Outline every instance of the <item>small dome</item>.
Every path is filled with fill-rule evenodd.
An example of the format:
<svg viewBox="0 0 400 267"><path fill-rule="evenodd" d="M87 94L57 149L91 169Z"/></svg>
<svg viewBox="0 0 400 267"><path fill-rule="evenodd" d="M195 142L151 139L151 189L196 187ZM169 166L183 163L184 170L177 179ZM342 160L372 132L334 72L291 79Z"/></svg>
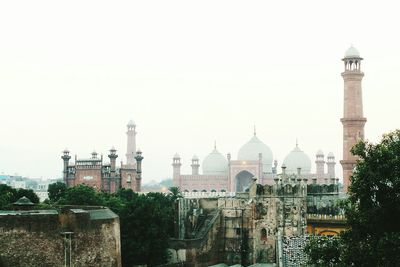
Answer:
<svg viewBox="0 0 400 267"><path fill-rule="evenodd" d="M206 175L227 175L228 169L228 161L220 152L219 153L215 147L214 150L204 159L202 164L203 174Z"/></svg>
<svg viewBox="0 0 400 267"><path fill-rule="evenodd" d="M317 151L316 156L324 156L324 154L322 150L321 149Z"/></svg>
<svg viewBox="0 0 400 267"><path fill-rule="evenodd" d="M115 147L113 145L110 150L111 151L116 151Z"/></svg>
<svg viewBox="0 0 400 267"><path fill-rule="evenodd" d="M301 172L304 174L309 174L311 171L311 161L308 155L306 154L296 145L296 147L286 156L284 160L284 164L286 167L286 173L291 174L297 174L297 168L301 168Z"/></svg>
<svg viewBox="0 0 400 267"><path fill-rule="evenodd" d="M137 125L135 123L132 119L128 122L127 127L134 127Z"/></svg>
<svg viewBox="0 0 400 267"><path fill-rule="evenodd" d="M197 155L193 155L192 160L199 160L199 159Z"/></svg>
<svg viewBox="0 0 400 267"><path fill-rule="evenodd" d="M70 152L66 147L63 151L63 153L68 154Z"/></svg>
<svg viewBox="0 0 400 267"><path fill-rule="evenodd" d="M353 58L355 57L360 58L360 54L358 50L355 47L351 46L350 48L346 50L345 54L345 58Z"/></svg>
<svg viewBox="0 0 400 267"><path fill-rule="evenodd" d="M180 157L178 153L174 153L176 154L172 157L175 159L180 159Z"/></svg>
<svg viewBox="0 0 400 267"><path fill-rule="evenodd" d="M240 148L238 155L238 160L259 160L259 156L260 152L262 154L263 172L270 172L272 171L272 167L273 155L271 149L266 145L255 135L249 140L249 141Z"/></svg>
<svg viewBox="0 0 400 267"><path fill-rule="evenodd" d="M20 198L15 202L12 204L19 206L31 206L35 204L33 203L32 203L30 199L25 196L24 196Z"/></svg>
<svg viewBox="0 0 400 267"><path fill-rule="evenodd" d="M333 153L334 152L329 152L327 156L329 158L334 158L335 157Z"/></svg>

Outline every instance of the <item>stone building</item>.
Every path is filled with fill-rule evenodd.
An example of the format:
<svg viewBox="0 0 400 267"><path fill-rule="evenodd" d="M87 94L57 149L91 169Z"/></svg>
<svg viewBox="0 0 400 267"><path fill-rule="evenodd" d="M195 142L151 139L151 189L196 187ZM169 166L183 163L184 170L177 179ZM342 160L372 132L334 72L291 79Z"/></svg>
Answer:
<svg viewBox="0 0 400 267"><path fill-rule="evenodd" d="M69 150L65 149L61 158L63 159L63 179L67 186L74 186L80 184L85 184L93 187L99 190L112 193L117 191L120 188L129 188L137 192L141 192L141 175L142 171L141 164L143 158L141 150L136 150L136 124L131 120L127 125L127 146L126 161L125 165L121 160L121 165L117 167L116 161L118 157L116 149L113 146L108 153L109 162L105 162L102 155L99 157L95 151L92 153L90 158L84 159L75 157L75 162L71 163L70 160L71 158Z"/></svg>
<svg viewBox="0 0 400 267"><path fill-rule="evenodd" d="M218 263L250 265L255 264L277 264L277 266L298 266L301 262L305 264L307 258L303 252L307 234L330 235L336 235L345 229L344 218L342 212L336 206L337 200L341 197L339 193L338 184L309 184L308 179L303 176L300 169L296 175L288 174L283 166L282 173L275 175L274 184L270 185L257 184L254 178L248 192L183 192L184 198L179 200L176 217L176 238L172 239L170 245L171 263L184 263L195 266L207 266Z"/></svg>
<svg viewBox="0 0 400 267"><path fill-rule="evenodd" d="M199 159L195 154L192 159L192 173L187 175L181 174L181 157L176 153L173 158L173 180L174 186L180 187L181 191L192 192L242 192L249 188L252 181L253 177L257 177L260 184L274 184L278 162L273 159L273 155L271 149L259 139L255 131L253 137L245 144L240 148L236 160L232 159L231 154L227 154L226 158L218 151L215 144L213 151L202 161L202 175L199 171L200 166ZM309 156L301 150L297 142L295 148L284 158L282 166L286 166L286 173L289 175L295 175L300 167L304 176L308 178L308 183L328 184L329 183L336 184L337 180L335 173L335 157L331 151L327 156L326 161L323 153L320 149L316 155L316 173L311 173L311 160Z"/></svg>
<svg viewBox="0 0 400 267"><path fill-rule="evenodd" d="M121 267L120 225L118 216L107 208L99 207L65 206L57 209L41 210L36 210L32 207L11 211L0 211L0 266L9 267L29 267L33 266L48 267L60 266L91 267L101 266L108 267Z"/></svg>
<svg viewBox="0 0 400 267"><path fill-rule="evenodd" d="M176 255L175 261L195 262L196 266L205 266L219 262L224 262L228 264L243 263L249 264L256 263L275 263L279 260L278 247L283 237L304 235L307 230L306 221L307 179L299 178L295 179L284 172L275 176L273 185L258 185L253 180L248 192L236 193L234 197L229 196L225 197L184 198L179 201L178 228L177 239L172 241L172 255ZM192 240L198 240L197 244Z"/></svg>

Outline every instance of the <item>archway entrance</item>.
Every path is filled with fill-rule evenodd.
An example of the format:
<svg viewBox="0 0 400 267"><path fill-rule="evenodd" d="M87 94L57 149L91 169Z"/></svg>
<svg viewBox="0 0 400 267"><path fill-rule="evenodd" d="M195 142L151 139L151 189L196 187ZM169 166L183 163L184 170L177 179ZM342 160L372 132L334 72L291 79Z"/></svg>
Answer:
<svg viewBox="0 0 400 267"><path fill-rule="evenodd" d="M252 180L252 179L254 175L249 172L245 170L242 171L236 175L236 192L245 192L246 188L247 190L251 184Z"/></svg>

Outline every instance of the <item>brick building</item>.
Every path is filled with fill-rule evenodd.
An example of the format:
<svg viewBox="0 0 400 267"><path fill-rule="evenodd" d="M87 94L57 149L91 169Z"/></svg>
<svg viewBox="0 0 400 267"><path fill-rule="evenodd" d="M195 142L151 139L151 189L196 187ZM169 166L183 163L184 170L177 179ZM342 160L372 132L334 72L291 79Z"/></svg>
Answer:
<svg viewBox="0 0 400 267"><path fill-rule="evenodd" d="M80 184L85 184L100 190L111 193L115 192L120 188L129 188L136 192L141 191L141 171L142 173L141 163L143 158L141 150L136 150L136 124L131 120L127 125L127 146L126 161L125 165L121 160L121 164L118 168L116 165L116 160L118 156L114 147L110 149L108 157L110 161L109 162L105 162L101 154L100 158L96 152L92 152L91 157L84 159L75 157L75 162L70 163L71 156L69 150L65 149L61 158L63 159L63 179L68 187Z"/></svg>

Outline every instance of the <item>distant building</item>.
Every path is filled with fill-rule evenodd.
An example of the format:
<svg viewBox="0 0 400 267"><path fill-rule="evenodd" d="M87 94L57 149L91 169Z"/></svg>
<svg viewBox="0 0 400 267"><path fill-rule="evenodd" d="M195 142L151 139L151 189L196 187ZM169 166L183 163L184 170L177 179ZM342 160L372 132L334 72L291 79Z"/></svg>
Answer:
<svg viewBox="0 0 400 267"><path fill-rule="evenodd" d="M141 192L141 173L142 152L136 149L136 124L131 120L127 125L127 144L126 163L121 162L119 167L116 166L116 160L118 156L114 147L110 149L108 157L111 161L108 163L104 162L102 154L100 158L95 151L92 153L90 158L83 159L75 157L75 162L70 164L69 160L71 159L70 153L66 148L63 152L62 158L64 163L63 174L63 179L68 187L80 184L85 184L100 190L112 193L117 191L120 188L129 188L137 192Z"/></svg>
<svg viewBox="0 0 400 267"><path fill-rule="evenodd" d="M231 154L227 154L226 158L218 151L215 144L213 151L202 161L202 175L199 171L200 166L198 156L193 156L191 165L192 169L192 174L185 175L181 174L181 158L177 153L173 158L173 182L175 187L180 187L181 191L192 192L244 192L251 184L253 177L257 178L259 184L273 184L278 164L277 160L273 161L273 155L271 149L259 139L254 130L254 136L245 144L240 149L236 160L231 159ZM320 149L316 155L316 173L311 173L311 160L309 156L300 149L297 143L295 147L285 158L282 166L286 167L286 174L296 176L300 170L303 177L308 178L308 183L329 184L336 184L338 180L335 175L335 157L331 151L327 156L326 161L323 153Z"/></svg>

